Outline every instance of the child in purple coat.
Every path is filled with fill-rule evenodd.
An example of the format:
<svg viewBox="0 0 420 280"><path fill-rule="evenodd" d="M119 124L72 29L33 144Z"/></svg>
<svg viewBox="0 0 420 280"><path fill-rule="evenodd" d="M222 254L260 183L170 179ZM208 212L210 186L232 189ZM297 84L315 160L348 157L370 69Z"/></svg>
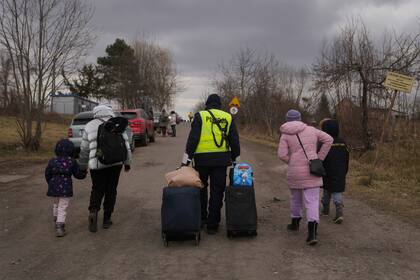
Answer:
<svg viewBox="0 0 420 280"><path fill-rule="evenodd" d="M57 237L61 237L65 235L65 220L70 199L73 195L72 176L78 179L84 179L86 176L86 171L80 170L77 162L73 159L74 149L73 143L67 139L62 139L56 144L55 151L56 156L49 161L45 171L45 177L48 184L48 189L47 196L54 197L53 212L55 222L56 234Z"/></svg>

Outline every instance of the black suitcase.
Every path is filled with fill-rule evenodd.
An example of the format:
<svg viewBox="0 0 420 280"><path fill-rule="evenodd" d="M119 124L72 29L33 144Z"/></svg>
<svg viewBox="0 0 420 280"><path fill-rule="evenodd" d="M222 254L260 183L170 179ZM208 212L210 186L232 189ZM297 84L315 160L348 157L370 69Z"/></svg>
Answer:
<svg viewBox="0 0 420 280"><path fill-rule="evenodd" d="M162 238L165 246L168 246L168 242L171 240L180 240L191 239L195 240L197 247L200 241L201 212L200 189L195 187L165 187L163 191L161 212L162 234Z"/></svg>
<svg viewBox="0 0 420 280"><path fill-rule="evenodd" d="M226 223L227 231L227 236L230 238L237 236L257 236L257 213L256 206L255 193L254 186L250 187L234 187L230 184L226 189L225 196Z"/></svg>

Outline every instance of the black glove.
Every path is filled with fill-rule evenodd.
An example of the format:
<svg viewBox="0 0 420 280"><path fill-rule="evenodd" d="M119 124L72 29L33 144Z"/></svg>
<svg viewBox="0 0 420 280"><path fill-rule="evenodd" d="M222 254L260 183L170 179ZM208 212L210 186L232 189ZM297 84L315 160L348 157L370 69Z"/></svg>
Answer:
<svg viewBox="0 0 420 280"><path fill-rule="evenodd" d="M131 167L130 165L124 165L124 169L126 172L130 171Z"/></svg>

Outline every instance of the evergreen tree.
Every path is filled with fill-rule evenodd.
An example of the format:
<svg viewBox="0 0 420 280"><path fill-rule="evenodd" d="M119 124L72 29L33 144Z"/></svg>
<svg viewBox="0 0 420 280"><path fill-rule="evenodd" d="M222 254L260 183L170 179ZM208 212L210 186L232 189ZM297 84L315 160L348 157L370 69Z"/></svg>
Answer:
<svg viewBox="0 0 420 280"><path fill-rule="evenodd" d="M82 97L105 97L105 94L103 90L103 83L102 79L95 66L91 64L85 64L82 69L78 71L78 78L70 81L66 76L63 71L62 75L64 79L64 83L69 89L72 93L76 93Z"/></svg>
<svg viewBox="0 0 420 280"><path fill-rule="evenodd" d="M331 118L331 114L329 102L328 98L325 93L323 93L319 101L318 106L316 113L316 117L318 122L326 118Z"/></svg>
<svg viewBox="0 0 420 280"><path fill-rule="evenodd" d="M139 100L136 97L140 91L138 70L136 59L134 55L134 51L123 39L118 39L111 45L107 46L106 51L106 56L102 57L98 57L97 61L98 65L98 69L101 74L104 88L103 93L105 97L117 99L123 107L137 107L136 100Z"/></svg>

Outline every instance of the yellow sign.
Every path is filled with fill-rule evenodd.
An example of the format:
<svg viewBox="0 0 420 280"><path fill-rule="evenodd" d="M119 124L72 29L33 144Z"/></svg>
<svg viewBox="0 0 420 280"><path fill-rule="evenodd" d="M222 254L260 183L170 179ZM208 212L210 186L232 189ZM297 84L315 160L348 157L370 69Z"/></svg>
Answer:
<svg viewBox="0 0 420 280"><path fill-rule="evenodd" d="M240 104L239 100L235 95L230 102L229 105L229 107L235 107L240 108Z"/></svg>
<svg viewBox="0 0 420 280"><path fill-rule="evenodd" d="M384 86L391 89L408 93L411 93L414 82L414 77L412 77L404 75L394 72L388 72L386 79L384 83Z"/></svg>

